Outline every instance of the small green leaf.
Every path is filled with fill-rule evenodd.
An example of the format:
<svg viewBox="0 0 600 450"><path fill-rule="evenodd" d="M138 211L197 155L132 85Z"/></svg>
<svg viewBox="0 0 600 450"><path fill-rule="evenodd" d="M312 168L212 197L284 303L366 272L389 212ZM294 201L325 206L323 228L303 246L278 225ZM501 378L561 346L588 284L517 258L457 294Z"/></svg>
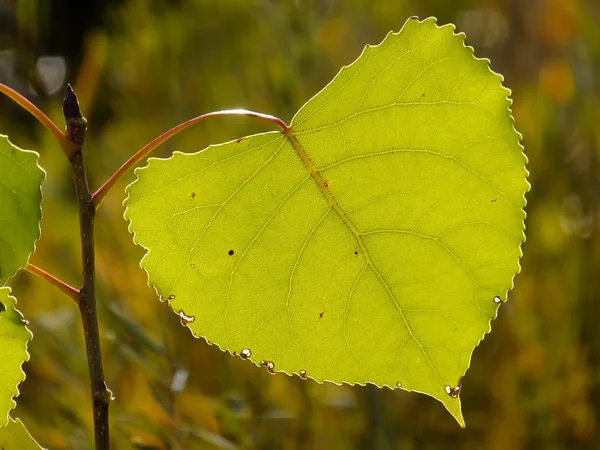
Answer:
<svg viewBox="0 0 600 450"><path fill-rule="evenodd" d="M29 355L27 351L27 343L32 337L20 312L15 308L16 300L10 293L10 287L0 287L0 321L0 427L6 425L9 411L17 405L12 398L19 395L18 384L25 379L25 375L21 367L23 363L29 359Z"/></svg>
<svg viewBox="0 0 600 450"><path fill-rule="evenodd" d="M509 91L501 86L502 77L490 71L488 61L476 59L452 26L437 27L434 19L408 21L400 33L392 33L377 47L370 47L295 115L289 133L267 133L212 147L192 155L177 153L167 160L151 159L145 168L136 170L138 179L127 188L126 215L136 242L148 250L141 266L148 272L149 282L194 333L273 372L279 371L333 383L372 384L426 393L442 402L460 424L464 425L460 403L461 380L470 363L471 353L487 332L519 269L520 246L524 239L524 194L528 190L526 162L510 112Z"/></svg>
<svg viewBox="0 0 600 450"><path fill-rule="evenodd" d="M0 449L5 450L44 450L29 433L22 422L18 419L14 420L10 417L7 426L0 427Z"/></svg>
<svg viewBox="0 0 600 450"><path fill-rule="evenodd" d="M45 173L37 164L39 155L35 152L19 149L10 142L7 136L0 135L0 286L5 284L17 271L26 266L28 260L35 247L35 241L40 237L41 203L41 186Z"/></svg>

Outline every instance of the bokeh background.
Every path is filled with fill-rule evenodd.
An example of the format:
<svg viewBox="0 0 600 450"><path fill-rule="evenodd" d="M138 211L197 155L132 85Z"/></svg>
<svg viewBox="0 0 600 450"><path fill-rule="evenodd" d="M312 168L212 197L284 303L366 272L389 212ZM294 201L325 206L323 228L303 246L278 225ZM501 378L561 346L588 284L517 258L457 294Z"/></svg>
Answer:
<svg viewBox="0 0 600 450"><path fill-rule="evenodd" d="M600 53L600 2L596 0L188 0L90 0L84 1L0 0L0 81L20 91L62 125L60 106L66 82L73 82L89 124L86 152L92 188L97 187L126 159L149 140L185 119L213 110L241 107L272 114L289 121L295 111L362 51L363 45L379 43L390 30L398 31L409 16L436 16L440 24L454 22L480 57L490 57L492 69L503 74L514 99L513 111L529 160L531 190L527 197L527 234L521 273L489 336L477 347L461 393L467 428L462 431L440 403L421 395L375 388L322 385L283 375L273 375L192 337L166 305L158 301L138 266L142 251L134 246L122 216L125 185L134 178L130 173L106 199L97 219L97 246L101 331L107 382L117 398L110 407L114 449L543 449L600 449ZM25 272L13 282L14 292L35 336L16 413L41 443L51 449L92 449L91 412L86 358L78 312L67 297ZM47 131L10 101L0 97L0 130L19 146L38 150L45 170L42 234L32 261L76 285L80 275L78 229L69 165ZM155 153L164 156L175 150L193 152L215 143L270 129L260 122L242 118L216 118L183 132Z"/></svg>

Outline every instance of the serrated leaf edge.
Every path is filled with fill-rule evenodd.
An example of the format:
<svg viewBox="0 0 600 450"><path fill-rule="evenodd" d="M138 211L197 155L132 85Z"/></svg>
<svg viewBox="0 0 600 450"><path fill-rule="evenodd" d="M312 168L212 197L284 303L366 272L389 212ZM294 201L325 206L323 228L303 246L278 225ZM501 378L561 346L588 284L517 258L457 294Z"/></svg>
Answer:
<svg viewBox="0 0 600 450"><path fill-rule="evenodd" d="M14 409L17 405L15 400L20 394L19 385L24 382L26 378L26 374L23 368L23 364L29 361L30 355L27 348L29 342L33 339L33 334L26 325L28 322L24 318L23 314L16 308L17 301L16 297L11 295L12 291L9 286L0 286L0 291L4 289L8 289L8 297L14 301L13 308L16 313L20 316L24 323L25 328L30 338L25 342L25 348L23 353L24 357L22 362L19 366L19 369L22 375L21 379L16 384L12 395L10 401L12 402L13 406L9 408L3 423L0 423L0 427L6 426L8 424L10 417L10 411Z"/></svg>

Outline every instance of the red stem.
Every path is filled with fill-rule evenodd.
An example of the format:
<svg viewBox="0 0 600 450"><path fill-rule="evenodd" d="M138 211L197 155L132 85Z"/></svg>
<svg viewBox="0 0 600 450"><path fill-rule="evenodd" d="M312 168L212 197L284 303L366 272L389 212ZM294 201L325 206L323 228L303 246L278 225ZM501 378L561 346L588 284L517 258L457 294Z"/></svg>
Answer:
<svg viewBox="0 0 600 450"><path fill-rule="evenodd" d="M64 293L73 299L77 305L79 305L80 291L56 277L42 269L32 264L28 263L25 270L47 281L56 287Z"/></svg>
<svg viewBox="0 0 600 450"><path fill-rule="evenodd" d="M225 110L207 113L196 117L180 124L172 128L159 136L145 146L136 153L119 168L92 196L92 197L97 208L107 194L111 187L123 176L143 159L148 156L151 152L163 143L181 131L194 124L210 117L235 115L252 117L271 122L275 124L282 129L285 134L289 129L288 125L282 120L274 116L246 110L242 109L235 109L233 110Z"/></svg>
<svg viewBox="0 0 600 450"><path fill-rule="evenodd" d="M70 142L66 136L51 119L32 103L27 99L16 91L1 83L0 84L0 92L7 96L32 115L43 125L48 129L63 150L66 156L70 159L76 150L76 147Z"/></svg>

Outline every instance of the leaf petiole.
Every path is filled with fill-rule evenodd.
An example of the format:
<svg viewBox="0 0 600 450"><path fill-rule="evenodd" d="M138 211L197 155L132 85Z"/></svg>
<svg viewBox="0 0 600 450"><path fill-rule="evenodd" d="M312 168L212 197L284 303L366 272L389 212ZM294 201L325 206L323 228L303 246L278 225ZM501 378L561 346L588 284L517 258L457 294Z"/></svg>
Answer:
<svg viewBox="0 0 600 450"><path fill-rule="evenodd" d="M67 295L74 300L77 305L79 305L80 291L46 271L32 264L28 263L25 270L47 281Z"/></svg>
<svg viewBox="0 0 600 450"><path fill-rule="evenodd" d="M92 196L94 203L97 208L114 184L124 175L146 157L155 149L169 139L190 126L210 117L238 115L236 116L247 116L256 118L274 123L285 133L289 130L288 126L283 120L271 115L256 112L243 109L233 109L207 113L196 117L178 125L165 132L153 140L137 152L118 169Z"/></svg>
<svg viewBox="0 0 600 450"><path fill-rule="evenodd" d="M32 115L43 125L48 129L62 149L69 160L71 158L77 149L69 140L66 136L50 118L25 97L9 87L1 83L0 84L0 92L4 94Z"/></svg>

